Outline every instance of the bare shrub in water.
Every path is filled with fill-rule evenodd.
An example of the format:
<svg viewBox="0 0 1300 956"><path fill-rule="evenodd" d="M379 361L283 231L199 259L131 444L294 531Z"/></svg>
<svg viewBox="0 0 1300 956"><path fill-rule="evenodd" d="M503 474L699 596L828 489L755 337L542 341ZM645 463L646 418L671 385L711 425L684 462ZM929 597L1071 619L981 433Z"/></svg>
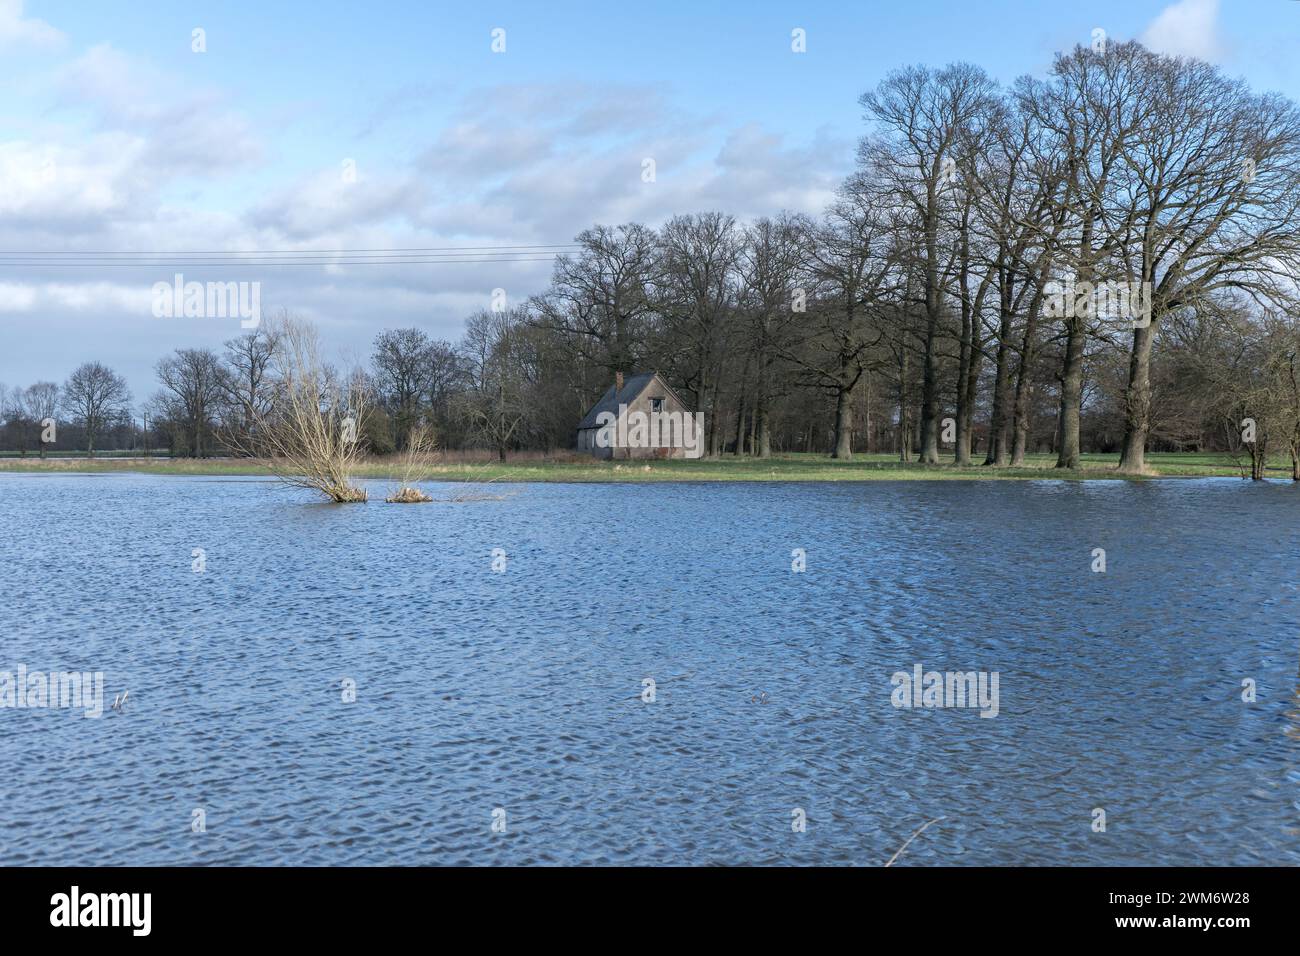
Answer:
<svg viewBox="0 0 1300 956"><path fill-rule="evenodd" d="M277 320L279 343L275 362L278 375L276 400L270 410L256 412L252 435L269 469L279 479L293 486L311 489L336 502L366 502L367 492L352 483L351 476L364 453L361 424L367 411L368 393L364 377L357 373L344 378L322 360L317 329L302 320L286 317Z"/></svg>
<svg viewBox="0 0 1300 956"><path fill-rule="evenodd" d="M407 447L401 458L401 472L397 489L385 500L390 503L419 503L430 502L435 500L415 486L420 482L427 480L432 469L436 462L435 445L431 430L424 426L418 426L412 429L408 437Z"/></svg>
<svg viewBox="0 0 1300 956"><path fill-rule="evenodd" d="M499 493L491 493L486 490L486 486L496 481L496 477L483 482L469 482L469 487L465 490L452 493L444 500L455 503L464 503L490 501L502 501L514 496L517 492Z"/></svg>

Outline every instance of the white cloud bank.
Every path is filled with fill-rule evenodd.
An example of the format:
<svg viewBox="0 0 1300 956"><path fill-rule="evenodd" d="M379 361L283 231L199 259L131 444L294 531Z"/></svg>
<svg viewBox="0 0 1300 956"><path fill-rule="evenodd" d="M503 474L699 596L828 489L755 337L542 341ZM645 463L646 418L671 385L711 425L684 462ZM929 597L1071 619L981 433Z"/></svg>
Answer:
<svg viewBox="0 0 1300 956"><path fill-rule="evenodd" d="M1151 23L1141 37L1142 43L1150 49L1165 54L1187 56L1213 61L1221 57L1222 49L1218 24L1219 0L1181 0L1164 9Z"/></svg>
<svg viewBox="0 0 1300 956"><path fill-rule="evenodd" d="M63 33L41 19L23 17L24 5L23 0L0 0L0 49L23 47L53 48L62 44L65 38Z"/></svg>

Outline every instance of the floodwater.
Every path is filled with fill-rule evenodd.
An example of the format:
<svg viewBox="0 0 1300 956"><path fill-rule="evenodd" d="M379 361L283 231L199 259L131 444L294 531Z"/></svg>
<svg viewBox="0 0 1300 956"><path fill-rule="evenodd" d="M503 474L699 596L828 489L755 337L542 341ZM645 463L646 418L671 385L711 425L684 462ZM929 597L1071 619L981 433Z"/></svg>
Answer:
<svg viewBox="0 0 1300 956"><path fill-rule="evenodd" d="M882 864L926 821L898 864L1300 864L1299 487L1234 480L575 485L490 486L505 500L389 506L377 481L369 505L326 505L271 481L139 475L0 474L0 672L9 672L10 705L0 709L0 864ZM897 707L893 674L927 671L998 673L996 708ZM13 694L18 672L103 672L103 716Z"/></svg>

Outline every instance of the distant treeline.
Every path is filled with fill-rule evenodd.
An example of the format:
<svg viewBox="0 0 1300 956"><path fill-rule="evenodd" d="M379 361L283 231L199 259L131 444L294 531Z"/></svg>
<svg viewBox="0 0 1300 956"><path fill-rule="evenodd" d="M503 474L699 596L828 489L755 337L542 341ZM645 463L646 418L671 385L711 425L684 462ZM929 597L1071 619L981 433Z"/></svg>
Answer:
<svg viewBox="0 0 1300 956"><path fill-rule="evenodd" d="M578 253L557 257L549 288L527 300L474 314L458 343L435 340L417 328L383 330L360 377L372 399L362 430L373 452L400 450L416 426L431 426L441 447L552 450L571 447L577 421L619 373L658 369L705 417L710 454L893 451L906 460L1017 464L1027 452L1051 450L1062 467L1076 467L1081 451L1118 452L1123 469L1142 470L1144 450L1244 450L1260 459L1270 450L1300 455L1297 307L1300 252L1300 112L1285 97L1258 93L1201 61L1155 55L1136 43L1102 44L1059 55L1049 76L1000 88L975 65L896 70L860 100L868 126L855 169L821 219L783 213L744 224L715 211L677 216L657 230L638 224L592 227L577 236ZM140 409L175 454L211 455L276 400L276 332L269 323L216 351L183 349L157 363L160 391ZM59 389L47 383L6 393L3 445L34 448L35 423L54 407L88 444L122 443L129 397L112 371L88 364Z"/></svg>

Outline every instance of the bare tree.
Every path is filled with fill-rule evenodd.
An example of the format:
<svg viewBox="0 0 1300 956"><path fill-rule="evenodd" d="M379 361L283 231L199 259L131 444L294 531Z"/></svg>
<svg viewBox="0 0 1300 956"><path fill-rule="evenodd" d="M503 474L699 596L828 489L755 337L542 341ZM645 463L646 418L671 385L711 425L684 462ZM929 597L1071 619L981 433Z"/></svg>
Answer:
<svg viewBox="0 0 1300 956"><path fill-rule="evenodd" d="M1021 80L998 121L989 129L992 137L985 163L978 163L967 181L978 192L976 229L983 234L997 298L997 322L992 331L996 344L986 465L1007 466L1013 462L1014 436L1020 437L1019 462L1024 454L1024 417L1027 411L1025 376L1034 363L1033 351L1046 273L1050 265L1049 249L1064 216L1052 204L1060 184L1059 155L1024 105L1027 81Z"/></svg>
<svg viewBox="0 0 1300 956"><path fill-rule="evenodd" d="M741 285L741 305L756 369L754 392L757 457L771 457L771 408L782 389L778 380L783 351L788 350L795 337L794 327L803 316L809 288L800 284L806 276L814 225L805 217L783 214L776 218L761 218L746 229L738 260ZM804 299L796 300L796 291L801 289Z"/></svg>
<svg viewBox="0 0 1300 956"><path fill-rule="evenodd" d="M0 416L4 421L11 441L21 457L25 457L31 441L32 422L23 388L17 386L10 388L0 385Z"/></svg>
<svg viewBox="0 0 1300 956"><path fill-rule="evenodd" d="M40 434L39 441L39 455L44 460L46 453L46 443L44 436L47 421L55 425L59 401L59 386L52 382L37 382L26 389L23 398L23 403L28 414Z"/></svg>
<svg viewBox="0 0 1300 956"><path fill-rule="evenodd" d="M963 129L955 149L957 172L950 228L955 246L954 293L959 305L958 366L955 410L956 414L954 464L966 468L971 462L973 420L984 353L984 321L985 301L998 275L998 260L994 245L980 226L980 207L984 200L982 184L990 175L989 151L1000 133L1003 119L999 104L989 101L985 110Z"/></svg>
<svg viewBox="0 0 1300 956"><path fill-rule="evenodd" d="M1277 95L1252 93L1243 81L1226 77L1218 68L1200 61L1156 55L1132 44L1130 70L1147 104L1121 154L1124 202L1107 211L1105 224L1124 274L1152 285L1150 318L1133 329L1121 470L1140 473L1145 467L1145 447L1151 425L1151 349L1164 315L1224 291L1239 291L1266 308L1295 314L1300 305L1295 280L1300 270L1300 112L1293 103Z"/></svg>
<svg viewBox="0 0 1300 956"><path fill-rule="evenodd" d="M99 362L87 362L78 367L63 386L63 405L71 419L85 430L88 456L93 457L95 439L109 424L127 413L131 395L124 378Z"/></svg>
<svg viewBox="0 0 1300 956"><path fill-rule="evenodd" d="M530 318L525 308L510 310L480 312L468 318L463 351L470 382L469 390L463 399L462 408L474 431L498 453L499 460L504 462L509 448L524 428L528 406L523 378L517 352L523 343L523 328Z"/></svg>
<svg viewBox="0 0 1300 956"><path fill-rule="evenodd" d="M576 240L582 248L577 254L557 257L550 289L535 302L537 315L531 321L560 335L577 357L596 371L601 389L616 372L632 372L643 358L646 334L652 311L650 295L658 249L656 234L644 226L636 223L612 227L599 225L580 233Z"/></svg>
<svg viewBox="0 0 1300 956"><path fill-rule="evenodd" d="M848 190L828 214L826 226L818 232L810 254L810 268L816 284L801 338L782 351L797 369L802 384L831 393L835 401L834 458L852 458L853 396L862 377L883 360L877 349L883 340L882 325L898 311L891 308L891 284L894 279L893 268L898 251L892 236L892 221L881 208L879 193Z"/></svg>
<svg viewBox="0 0 1300 956"><path fill-rule="evenodd" d="M231 391L221 359L209 349L180 349L157 363L156 372L160 383L173 397L172 409L185 425L191 454L197 458L205 457L205 440L213 431L215 414L220 410L224 396Z"/></svg>
<svg viewBox="0 0 1300 956"><path fill-rule="evenodd" d="M438 363L434 353L434 344L423 331L415 328L382 331L376 338L371 362L374 370L374 380L379 400L391 416L395 425L397 448L405 449L413 430L426 424L427 410L425 403L433 390Z"/></svg>
<svg viewBox="0 0 1300 956"><path fill-rule="evenodd" d="M954 249L942 236L945 206L953 200L960 142L996 108L995 84L976 66L959 62L937 71L919 65L892 72L875 91L863 95L859 102L876 125L877 135L865 139L859 148L860 175L866 184L884 191L915 221L922 238L917 245L925 319L921 429L921 462L938 463L939 421L938 341L945 304L943 291L953 283Z"/></svg>
<svg viewBox="0 0 1300 956"><path fill-rule="evenodd" d="M287 484L312 489L337 502L361 502L367 499L366 491L352 483L352 476L365 451L361 428L370 402L364 376L357 372L343 376L329 366L321 354L317 330L305 321L285 316L274 321L274 332L281 346L275 353L274 370L277 376L277 400L269 412L254 411L253 439L268 451L265 460L272 473Z"/></svg>
<svg viewBox="0 0 1300 956"><path fill-rule="evenodd" d="M224 391L223 403L230 416L224 433L228 445L247 448L253 445L251 431L256 419L270 415L275 400L276 386L273 372L275 356L279 345L276 329L282 319L261 324L255 329L224 343L222 386Z"/></svg>
<svg viewBox="0 0 1300 956"><path fill-rule="evenodd" d="M707 440L711 456L719 454L724 443L719 403L723 364L729 356L726 346L730 322L735 317L736 269L739 239L734 219L718 212L673 217L661 231L658 305L663 318L664 332L680 345L681 352L675 365L679 377L696 396L696 409L705 413Z"/></svg>

